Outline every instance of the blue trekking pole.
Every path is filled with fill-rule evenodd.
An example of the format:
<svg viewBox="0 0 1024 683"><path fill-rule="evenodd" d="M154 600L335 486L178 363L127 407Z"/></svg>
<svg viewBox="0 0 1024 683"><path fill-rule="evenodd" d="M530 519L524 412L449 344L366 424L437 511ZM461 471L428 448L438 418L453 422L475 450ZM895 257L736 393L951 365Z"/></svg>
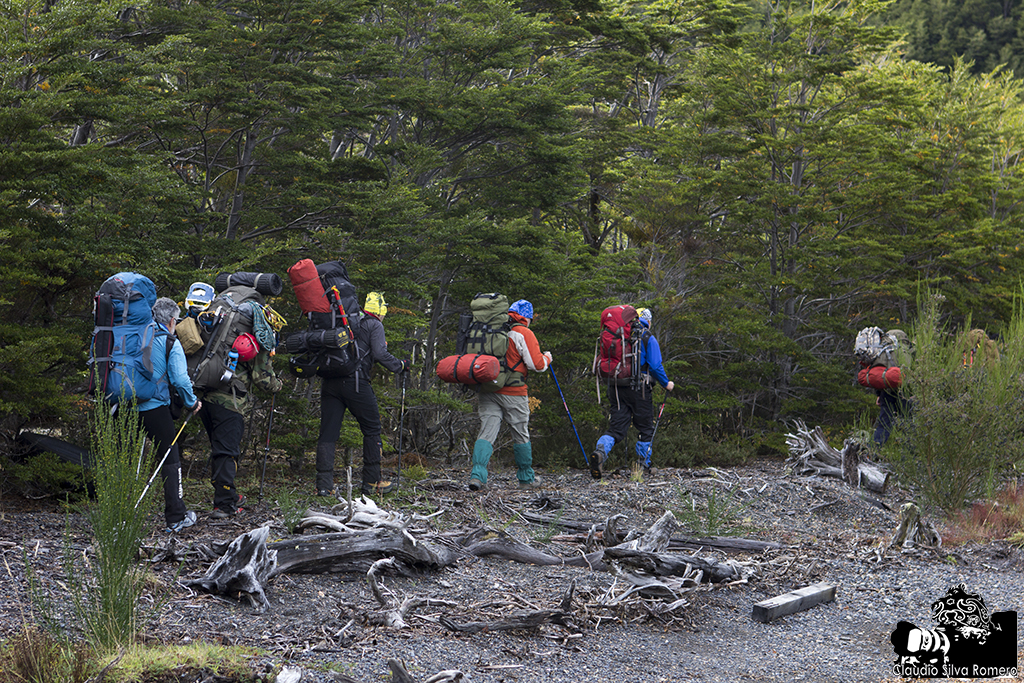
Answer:
<svg viewBox="0 0 1024 683"><path fill-rule="evenodd" d="M589 469L590 465L589 459L583 446L577 430L563 394L561 390L556 376L550 364L549 365L549 370L554 380L559 393L573 429L582 452L586 463Z"/></svg>

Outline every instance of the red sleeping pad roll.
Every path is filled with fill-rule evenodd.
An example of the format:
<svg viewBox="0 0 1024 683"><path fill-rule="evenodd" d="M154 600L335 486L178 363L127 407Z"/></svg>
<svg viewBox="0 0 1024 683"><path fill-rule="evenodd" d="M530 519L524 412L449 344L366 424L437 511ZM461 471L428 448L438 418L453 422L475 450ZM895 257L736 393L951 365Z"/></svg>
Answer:
<svg viewBox="0 0 1024 683"><path fill-rule="evenodd" d="M871 366L862 368L858 374L858 382L863 386L879 390L895 389L899 388L902 382L902 377L900 367Z"/></svg>
<svg viewBox="0 0 1024 683"><path fill-rule="evenodd" d="M475 385L494 382L500 373L500 363L498 358L494 356L481 354L464 354L445 357L438 363L436 371L439 378L445 382Z"/></svg>
<svg viewBox="0 0 1024 683"><path fill-rule="evenodd" d="M327 298L315 264L311 259L303 259L294 264L287 271L300 307L303 313L318 312L327 313L331 311L330 304Z"/></svg>

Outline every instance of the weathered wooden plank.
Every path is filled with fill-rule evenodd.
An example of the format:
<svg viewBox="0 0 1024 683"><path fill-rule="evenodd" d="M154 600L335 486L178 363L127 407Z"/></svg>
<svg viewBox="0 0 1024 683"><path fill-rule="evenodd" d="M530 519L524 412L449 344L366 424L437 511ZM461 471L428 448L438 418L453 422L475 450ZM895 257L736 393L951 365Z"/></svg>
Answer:
<svg viewBox="0 0 1024 683"><path fill-rule="evenodd" d="M753 607L752 618L757 622L767 623L779 617L806 610L818 604L834 600L836 591L836 585L824 582L820 582L815 584L756 603Z"/></svg>

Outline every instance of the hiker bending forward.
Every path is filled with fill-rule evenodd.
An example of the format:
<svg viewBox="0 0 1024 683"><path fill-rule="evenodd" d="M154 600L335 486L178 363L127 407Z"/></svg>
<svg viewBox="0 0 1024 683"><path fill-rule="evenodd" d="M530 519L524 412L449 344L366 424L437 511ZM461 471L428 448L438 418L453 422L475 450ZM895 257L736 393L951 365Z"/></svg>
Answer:
<svg viewBox="0 0 1024 683"><path fill-rule="evenodd" d="M643 327L640 348L640 369L642 380L640 387L636 389L620 380L608 380L607 386L611 412L608 430L599 438L590 462L591 474L595 479L601 477L601 470L615 444L625 439L631 421L639 433L635 448L638 461L646 471L650 471L653 433L653 381L657 381L667 391L673 391L674 383L669 381L662 363L662 357L658 341L650 331L652 316L650 309L642 308L637 310L637 320Z"/></svg>
<svg viewBox="0 0 1024 683"><path fill-rule="evenodd" d="M474 447L469 488L474 491L480 490L487 482L487 467L493 451L493 445L498 435L502 420L508 423L513 435L513 453L517 471L517 480L521 488L538 488L542 484L532 468L532 448L528 429L530 413L527 386L525 380L528 370L543 372L547 370L552 358L551 352L541 352L538 341L529 326L534 316L533 306L528 300L518 300L509 307L508 312L511 329L508 333L509 341L505 359L513 378L495 393L479 393L479 412L481 427Z"/></svg>
<svg viewBox="0 0 1024 683"><path fill-rule="evenodd" d="M321 417L316 456L316 487L318 496L335 496L335 490L333 478L336 446L346 409L354 416L362 432L363 442L362 492L366 495L391 493L395 487L392 482L382 479L381 466L382 449L380 416L377 399L371 383L372 372L375 362L396 373L409 371L409 363L395 357L388 351L383 320L387 312L387 305L382 294L370 291L366 299L356 341L364 354L362 362L354 375L349 376L324 378L321 384Z"/></svg>

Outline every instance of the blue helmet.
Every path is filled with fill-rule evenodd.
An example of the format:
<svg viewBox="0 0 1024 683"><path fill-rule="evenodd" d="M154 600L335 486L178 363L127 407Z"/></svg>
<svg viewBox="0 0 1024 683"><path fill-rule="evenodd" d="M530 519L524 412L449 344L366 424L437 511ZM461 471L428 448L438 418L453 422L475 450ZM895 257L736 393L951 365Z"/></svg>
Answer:
<svg viewBox="0 0 1024 683"><path fill-rule="evenodd" d="M515 313L525 318L533 320L534 314L532 303L524 299L520 299L509 306L509 312Z"/></svg>

